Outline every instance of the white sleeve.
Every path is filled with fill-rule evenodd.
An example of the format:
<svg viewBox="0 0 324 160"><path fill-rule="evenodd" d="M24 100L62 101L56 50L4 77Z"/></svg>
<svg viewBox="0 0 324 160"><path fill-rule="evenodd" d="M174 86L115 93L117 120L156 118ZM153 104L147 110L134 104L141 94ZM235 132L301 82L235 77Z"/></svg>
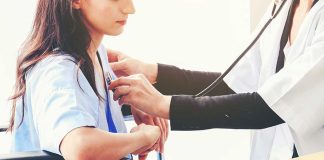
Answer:
<svg viewBox="0 0 324 160"><path fill-rule="evenodd" d="M323 114L324 112L324 78L323 74L324 68L324 28L323 15L319 20L314 36L312 40L312 44L305 48L304 53L294 61L286 66L279 72L270 78L258 91L258 92L268 105L290 126L298 140L301 142L305 142L311 137L317 134L319 130L323 130L324 118ZM299 146L308 147L306 143Z"/></svg>
<svg viewBox="0 0 324 160"><path fill-rule="evenodd" d="M89 86L86 86L87 82L81 71L78 72L79 80L76 79L76 66L72 61L64 60L55 57L53 61L44 62L43 67L37 67L41 69L38 72L40 76L37 80L31 81L32 89L32 105L34 122L39 135L40 144L41 149L49 151L57 154L61 154L59 148L61 142L65 135L75 128L86 126L91 126L95 127L97 122L98 112L97 104L91 104L91 96L96 96L89 94L93 90L89 90Z"/></svg>

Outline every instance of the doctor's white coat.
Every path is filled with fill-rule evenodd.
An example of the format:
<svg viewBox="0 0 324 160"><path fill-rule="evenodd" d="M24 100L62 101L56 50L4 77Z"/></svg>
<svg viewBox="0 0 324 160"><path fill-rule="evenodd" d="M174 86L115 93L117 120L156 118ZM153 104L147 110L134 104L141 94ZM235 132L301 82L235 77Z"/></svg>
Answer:
<svg viewBox="0 0 324 160"><path fill-rule="evenodd" d="M309 12L305 18L300 28L297 36L291 47L290 51L285 60L285 66L276 75L275 73L280 44L280 40L292 0L287 0L287 2L278 16L265 31L258 42L254 45L250 51L232 71L224 79L227 84L237 93L257 91L265 101L286 123L277 126L255 131L252 139L251 160L275 160L288 159L292 157L293 149L295 143L299 156L315 152L324 151L324 69L324 0L319 0L317 3ZM261 22L261 26L270 18L271 14L272 4Z"/></svg>

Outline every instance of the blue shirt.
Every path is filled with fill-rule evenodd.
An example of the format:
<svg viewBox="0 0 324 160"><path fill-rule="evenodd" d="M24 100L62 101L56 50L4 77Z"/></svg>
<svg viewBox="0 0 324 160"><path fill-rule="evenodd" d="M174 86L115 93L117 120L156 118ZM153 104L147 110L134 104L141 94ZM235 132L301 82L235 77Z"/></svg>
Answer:
<svg viewBox="0 0 324 160"><path fill-rule="evenodd" d="M57 56L50 56L41 61L27 74L26 81L26 85L24 119L20 127L17 128L21 121L22 115L22 106L21 99L17 102L17 106L15 114L15 128L13 132L13 140L12 151L16 152L27 151L46 150L60 155L59 146L65 135L75 128L86 126L92 126L103 130L108 131L108 127L105 110L107 100L100 101L80 69L78 69L75 63L71 61L71 57L61 55ZM112 101L112 92L110 91L109 101L113 121L118 132L127 132L118 102ZM107 52L103 46L100 46L98 51L101 58L104 72L110 72L111 75L114 75L108 64ZM96 81L96 85L99 93L102 97L106 97L105 91L102 87L102 81L99 77L99 73L95 73Z"/></svg>

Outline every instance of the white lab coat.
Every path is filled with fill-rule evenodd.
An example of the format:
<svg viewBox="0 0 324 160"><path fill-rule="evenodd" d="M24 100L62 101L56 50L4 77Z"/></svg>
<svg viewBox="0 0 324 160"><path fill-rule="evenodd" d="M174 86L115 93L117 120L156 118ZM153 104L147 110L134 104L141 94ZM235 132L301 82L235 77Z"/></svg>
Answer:
<svg viewBox="0 0 324 160"><path fill-rule="evenodd" d="M257 91L265 101L286 123L265 129L254 131L252 139L251 160L278 160L291 158L293 151L293 144L295 144L299 155L303 155L324 150L324 115L323 117L324 109L324 1L320 0L309 12L300 28L296 38L290 49L290 53L286 56L284 68L275 75L276 66L280 44L280 40L292 0L288 0L281 12L278 16L266 30L258 42L254 45L250 51L232 71L224 79L227 84L237 93L246 92L253 92ZM272 3L260 24L262 25L268 20L271 15Z"/></svg>

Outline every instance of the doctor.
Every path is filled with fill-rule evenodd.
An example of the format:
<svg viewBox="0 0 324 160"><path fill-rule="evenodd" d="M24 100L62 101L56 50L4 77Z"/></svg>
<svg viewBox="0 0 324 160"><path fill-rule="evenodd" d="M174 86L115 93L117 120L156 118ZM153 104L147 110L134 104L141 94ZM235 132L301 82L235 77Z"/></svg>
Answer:
<svg viewBox="0 0 324 160"><path fill-rule="evenodd" d="M322 115L324 111L324 78L323 74L324 64L324 1L302 0L287 0L278 16L265 31L262 36L243 59L225 78L221 84L206 96L201 97L189 96L194 95L206 87L215 79L220 76L220 73L200 72L183 70L176 67L162 64L148 64L132 58L118 52L110 52L109 56L113 70L122 77L112 82L109 88L115 90L113 98L123 104L129 104L134 107L152 115L170 119L172 130L196 130L214 128L258 129L253 136L252 145L251 159L255 160L280 159L286 159L324 150L324 119ZM271 6L262 21L262 23L270 17L272 10ZM152 102L156 104L152 107Z"/></svg>

